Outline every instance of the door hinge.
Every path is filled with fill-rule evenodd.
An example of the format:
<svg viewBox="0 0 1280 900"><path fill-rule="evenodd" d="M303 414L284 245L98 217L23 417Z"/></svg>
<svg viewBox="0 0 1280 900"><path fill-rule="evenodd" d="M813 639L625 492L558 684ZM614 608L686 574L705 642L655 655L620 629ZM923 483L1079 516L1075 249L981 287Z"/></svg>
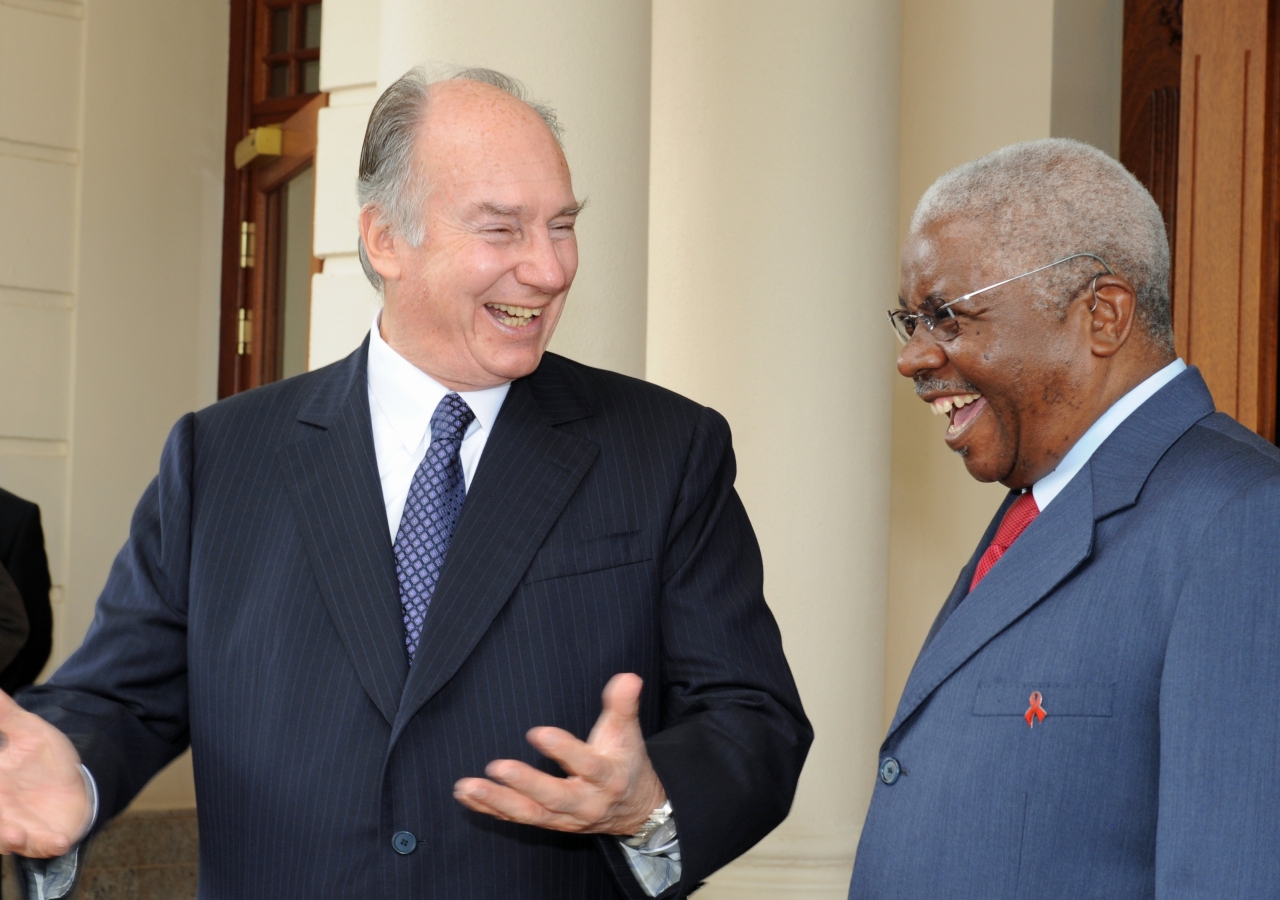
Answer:
<svg viewBox="0 0 1280 900"><path fill-rule="evenodd" d="M241 225L240 246L240 268L253 268L256 252L256 227L254 222L242 221Z"/></svg>
<svg viewBox="0 0 1280 900"><path fill-rule="evenodd" d="M238 311L237 355L247 355L251 350L253 332L251 311L241 307Z"/></svg>

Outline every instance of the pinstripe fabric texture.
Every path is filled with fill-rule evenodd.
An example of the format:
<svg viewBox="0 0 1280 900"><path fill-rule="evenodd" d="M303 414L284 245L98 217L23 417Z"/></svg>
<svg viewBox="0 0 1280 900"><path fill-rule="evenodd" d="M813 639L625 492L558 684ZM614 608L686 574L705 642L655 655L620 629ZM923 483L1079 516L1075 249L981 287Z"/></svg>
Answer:
<svg viewBox="0 0 1280 900"><path fill-rule="evenodd" d="M762 590L758 546L736 493L728 427L719 415L664 390L547 355L536 373L513 384L473 481L433 598L413 668L407 666L394 557L374 461L362 350L335 366L226 400L178 422L166 447L159 476L144 494L84 645L47 684L22 695L21 702L67 731L98 781L107 816L121 810L148 778L190 742L194 749L201 836L200 897L411 898L610 898L643 896L614 840L547 832L471 813L452 799L452 783L502 756L555 770L524 742L527 728L548 723L586 736L600 711L600 689L615 672L634 671L646 679L640 714L653 761L679 816L685 878L668 896L679 896L762 837L784 817L811 737ZM391 834L403 828L419 837L418 850L402 857L391 850Z"/></svg>
<svg viewBox="0 0 1280 900"><path fill-rule="evenodd" d="M1280 690L1280 451L1218 412L1197 370L1189 368L1150 398L1116 429L1069 484L1029 526L970 594L967 589L979 559L1016 494L1009 495L959 579L909 677L880 755L897 759L902 774L891 784L877 782L859 847L849 895L854 900L917 900L921 898L1072 898L1076 900L1272 897L1280 882L1280 728L1272 711ZM1047 715L1028 727L1033 693Z"/></svg>

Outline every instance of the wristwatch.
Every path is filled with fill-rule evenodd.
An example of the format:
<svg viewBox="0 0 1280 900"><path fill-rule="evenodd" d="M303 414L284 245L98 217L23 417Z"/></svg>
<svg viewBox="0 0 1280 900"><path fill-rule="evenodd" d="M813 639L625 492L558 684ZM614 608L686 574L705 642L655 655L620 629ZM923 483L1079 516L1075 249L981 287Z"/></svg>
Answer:
<svg viewBox="0 0 1280 900"><path fill-rule="evenodd" d="M646 855L663 853L675 839L676 831L672 807L669 800L661 806L653 810L646 821L637 832L622 840L625 845Z"/></svg>

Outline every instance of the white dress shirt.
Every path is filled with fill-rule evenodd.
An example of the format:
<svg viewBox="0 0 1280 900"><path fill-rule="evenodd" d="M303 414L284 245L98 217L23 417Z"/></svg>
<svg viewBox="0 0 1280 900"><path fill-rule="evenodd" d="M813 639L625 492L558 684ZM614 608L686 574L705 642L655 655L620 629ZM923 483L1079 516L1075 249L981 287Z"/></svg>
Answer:
<svg viewBox="0 0 1280 900"><path fill-rule="evenodd" d="M1043 511L1080 470L1112 432L1145 402L1187 368L1185 362L1179 358L1165 366L1132 389L1117 401L1093 424L1064 457L1055 469L1032 486L1033 497L1039 510Z"/></svg>
<svg viewBox="0 0 1280 900"><path fill-rule="evenodd" d="M412 478L431 444L430 420L438 404L450 391L392 349L380 336L380 311L372 322L368 358L368 391L374 445L391 539L395 539ZM494 388L458 393L475 415L464 436L459 453L466 489L470 486L485 446L510 387L509 383Z"/></svg>

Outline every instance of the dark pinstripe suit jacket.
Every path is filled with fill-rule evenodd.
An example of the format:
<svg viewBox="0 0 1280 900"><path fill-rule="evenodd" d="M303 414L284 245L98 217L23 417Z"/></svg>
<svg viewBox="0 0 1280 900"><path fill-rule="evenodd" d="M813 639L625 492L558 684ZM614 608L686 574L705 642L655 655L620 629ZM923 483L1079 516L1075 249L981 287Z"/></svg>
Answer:
<svg viewBox="0 0 1280 900"><path fill-rule="evenodd" d="M897 758L903 772L894 784L877 783L857 856L849 897L853 900L1016 898L1215 900L1280 896L1280 561L1280 452L1220 412L1194 367L1179 375L1126 419L973 591L966 592L979 556L993 537L1003 506L962 574L908 680L880 756ZM1031 692L1040 692L1046 719L1028 727Z"/></svg>
<svg viewBox="0 0 1280 900"><path fill-rule="evenodd" d="M373 449L366 386L367 345L343 362L188 414L172 430L157 478L143 495L83 646L46 685L23 694L20 701L68 732L98 781L105 815L118 813L157 769L192 744L201 832L200 890L202 898L594 898L643 896L613 840L546 832L471 813L452 799L453 782L504 756L555 770L523 740L528 727L549 723L585 736L599 713L601 688L613 673L633 670L646 680L641 713L650 755L677 812L685 869L678 895L755 843L786 815L811 736L766 602L757 543L736 492L729 429L719 414L656 387L547 354L536 373L513 384L472 483L412 669L407 666L394 563ZM417 852L401 857L391 849L391 834L403 828L420 837Z"/></svg>

